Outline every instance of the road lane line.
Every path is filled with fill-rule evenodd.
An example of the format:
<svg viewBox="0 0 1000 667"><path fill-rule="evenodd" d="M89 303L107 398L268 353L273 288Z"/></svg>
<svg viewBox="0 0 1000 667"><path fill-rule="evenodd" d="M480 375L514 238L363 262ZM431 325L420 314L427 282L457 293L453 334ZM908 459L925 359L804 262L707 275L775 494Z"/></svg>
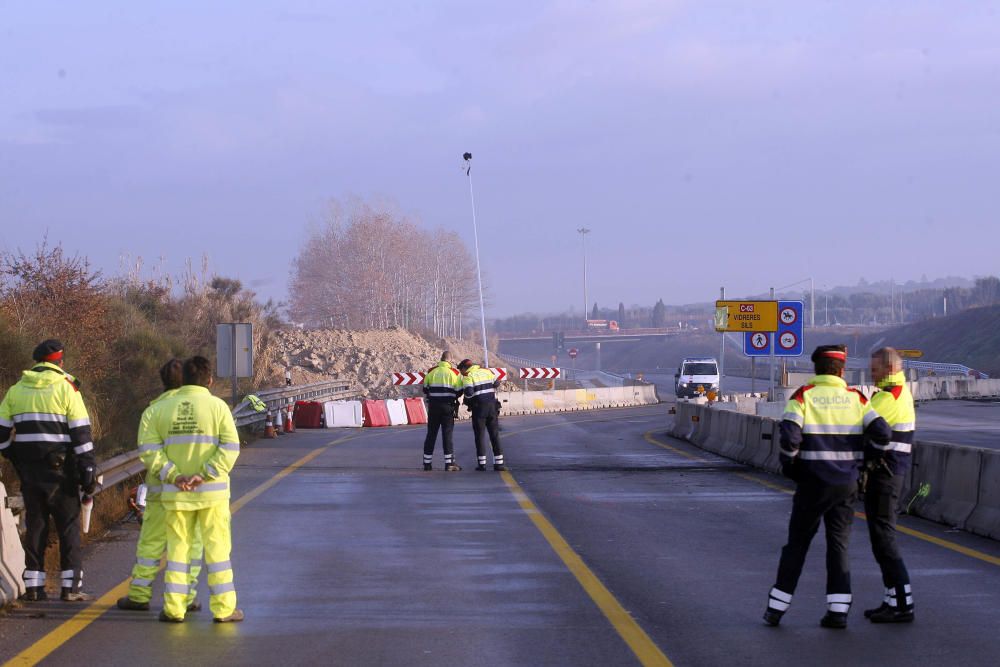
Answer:
<svg viewBox="0 0 1000 667"><path fill-rule="evenodd" d="M975 549L970 548L897 523L896 529L902 533L944 548L982 561L994 565L1000 566L1000 558ZM643 436L646 441L652 444L695 460L708 462L708 459L689 454L668 444L662 442L653 437L654 431L649 431ZM738 477L757 483L771 489L790 495L794 494L794 489L790 489L752 475L736 473ZM868 521L865 513L856 511L855 516L863 520Z"/></svg>
<svg viewBox="0 0 1000 667"><path fill-rule="evenodd" d="M2 667L23 667L37 664L63 645L108 611L116 607L117 599L127 594L132 577L128 577L109 591L5 663ZM288 466L268 480L240 497L237 501L231 504L231 513L235 514L238 510L296 470L308 463L333 446L359 436L352 434L332 441L312 451Z"/></svg>
<svg viewBox="0 0 1000 667"><path fill-rule="evenodd" d="M672 667L672 663L591 570L535 505L508 471L503 471L501 476L521 508L528 516L550 545L629 647L644 667Z"/></svg>

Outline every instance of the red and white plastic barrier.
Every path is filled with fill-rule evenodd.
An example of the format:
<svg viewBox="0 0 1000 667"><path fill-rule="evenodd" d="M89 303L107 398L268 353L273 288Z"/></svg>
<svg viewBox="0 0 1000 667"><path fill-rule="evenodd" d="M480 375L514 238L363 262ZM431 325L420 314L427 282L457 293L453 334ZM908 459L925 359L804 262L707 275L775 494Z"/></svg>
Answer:
<svg viewBox="0 0 1000 667"><path fill-rule="evenodd" d="M327 428L358 428L362 427L364 423L362 407L361 401L329 401L324 404L324 410L325 424Z"/></svg>
<svg viewBox="0 0 1000 667"><path fill-rule="evenodd" d="M391 399L385 401L390 426L405 425L408 423L405 403L403 399Z"/></svg>
<svg viewBox="0 0 1000 667"><path fill-rule="evenodd" d="M428 422L426 409L423 398L408 398L404 400L406 413L408 423L412 425L425 424Z"/></svg>
<svg viewBox="0 0 1000 667"><path fill-rule="evenodd" d="M365 427L385 427L390 425L388 410L384 400L363 400L362 405L364 424Z"/></svg>

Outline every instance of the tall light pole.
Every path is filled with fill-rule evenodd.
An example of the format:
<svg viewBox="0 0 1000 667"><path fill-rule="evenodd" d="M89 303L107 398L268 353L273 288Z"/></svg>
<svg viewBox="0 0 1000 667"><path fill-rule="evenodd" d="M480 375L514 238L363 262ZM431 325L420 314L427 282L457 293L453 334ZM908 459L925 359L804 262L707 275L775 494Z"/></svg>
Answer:
<svg viewBox="0 0 1000 667"><path fill-rule="evenodd" d="M479 296L481 315L481 327L485 367L489 368L490 365L486 333L484 300L481 276L480 257L478 239L478 232L474 199L474 194L471 176L471 165L472 153L466 152L462 155L465 162L467 176L469 183L475 246L478 285L479 289Z"/></svg>
<svg viewBox="0 0 1000 667"><path fill-rule="evenodd" d="M584 309L583 313L584 317L584 329L586 330L587 326L586 322L589 318L588 312L589 306L589 302L587 288L587 266L586 243L586 236L591 230L587 228L580 228L576 230L581 236L583 244L583 276L584 298Z"/></svg>

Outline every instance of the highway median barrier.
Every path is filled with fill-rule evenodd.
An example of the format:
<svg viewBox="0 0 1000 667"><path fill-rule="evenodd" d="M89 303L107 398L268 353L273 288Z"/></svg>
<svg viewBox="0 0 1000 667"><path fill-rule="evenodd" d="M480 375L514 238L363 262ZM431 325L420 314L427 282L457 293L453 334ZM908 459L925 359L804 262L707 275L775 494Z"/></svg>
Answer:
<svg viewBox="0 0 1000 667"><path fill-rule="evenodd" d="M914 446L913 463L907 475L902 502L912 514L995 539L1000 539L1000 451L996 451L939 443L918 441ZM670 434L714 453L777 474L781 471L779 432L779 420L746 414L707 405L678 403ZM907 503L925 483L931 492L912 503ZM948 384L938 381L934 389ZM954 381L947 391L955 390Z"/></svg>
<svg viewBox="0 0 1000 667"><path fill-rule="evenodd" d="M981 463L979 483L979 492L975 507L966 521L966 529L974 533L1000 540L1000 451L984 450L981 453Z"/></svg>
<svg viewBox="0 0 1000 667"><path fill-rule="evenodd" d="M16 600L25 590L21 575L24 568L25 557L17 528L17 521L9 505L9 501L4 484L0 483L0 606L4 606Z"/></svg>
<svg viewBox="0 0 1000 667"><path fill-rule="evenodd" d="M913 507L920 516L944 524L964 529L978 502L983 450L940 443L918 442L914 449L912 484L914 493L923 483L930 483L930 492L926 497L917 500Z"/></svg>

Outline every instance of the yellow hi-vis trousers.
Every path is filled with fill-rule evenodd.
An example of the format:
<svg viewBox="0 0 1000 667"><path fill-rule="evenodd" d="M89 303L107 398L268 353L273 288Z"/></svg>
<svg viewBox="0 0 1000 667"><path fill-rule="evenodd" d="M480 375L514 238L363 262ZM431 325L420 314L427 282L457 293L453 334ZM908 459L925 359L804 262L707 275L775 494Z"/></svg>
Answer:
<svg viewBox="0 0 1000 667"><path fill-rule="evenodd" d="M214 618L223 618L231 615L236 608L237 601L230 558L231 546L230 508L227 500L204 508L188 510L166 508L167 564L164 580L165 585L163 610L167 616L177 619L184 618L187 605L190 548L199 528L204 545L204 563L210 594L210 608Z"/></svg>
<svg viewBox="0 0 1000 667"><path fill-rule="evenodd" d="M161 559L166 549L166 511L157 494L157 498L148 498L136 550L136 562L132 570L132 579L127 597L134 602L150 602L152 595L152 583L159 568ZM188 581L189 589L187 600L188 606L195 601L197 593L197 580L201 570L202 548L200 530L196 530L191 542L188 561L190 565Z"/></svg>

